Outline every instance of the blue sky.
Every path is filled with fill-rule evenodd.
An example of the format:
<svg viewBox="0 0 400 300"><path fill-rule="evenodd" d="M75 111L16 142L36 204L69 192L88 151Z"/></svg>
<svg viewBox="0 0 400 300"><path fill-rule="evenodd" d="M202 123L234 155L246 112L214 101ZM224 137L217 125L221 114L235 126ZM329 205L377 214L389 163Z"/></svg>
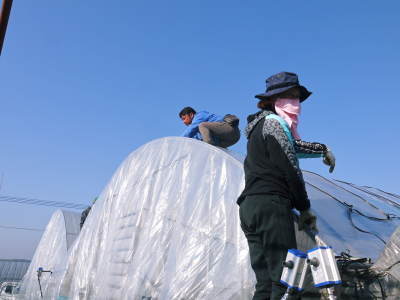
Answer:
<svg viewBox="0 0 400 300"><path fill-rule="evenodd" d="M178 135L185 129L176 114L186 105L220 114L233 113L240 117L243 130L247 115L256 111L254 95L265 90L264 78L281 71L298 72L301 83L314 93L304 104L299 130L303 140L324 142L331 147L337 158L337 168L331 176L319 160L301 162L302 167L327 177L380 188L389 192L400 193L397 170L400 164L398 131L400 106L398 93L400 40L399 1L393 1L228 1L46 1L14 1L1 61L0 75L2 96L0 114L0 174L4 175L0 194L67 202L88 203L99 194L122 160L132 151L144 143L160 137ZM0 225L44 228L55 209L0 202ZM40 232L0 229L0 240L8 242L0 247L0 258L30 258L40 237ZM246 141L243 137L232 149L244 153Z"/></svg>

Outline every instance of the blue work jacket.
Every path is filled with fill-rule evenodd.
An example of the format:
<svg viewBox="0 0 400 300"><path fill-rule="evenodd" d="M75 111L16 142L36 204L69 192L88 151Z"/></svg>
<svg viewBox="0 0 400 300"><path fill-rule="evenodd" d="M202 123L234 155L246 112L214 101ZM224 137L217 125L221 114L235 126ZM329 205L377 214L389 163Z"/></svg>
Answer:
<svg viewBox="0 0 400 300"><path fill-rule="evenodd" d="M199 129L199 125L204 122L221 122L223 121L223 117L218 115L213 114L206 111L200 111L195 114L195 115L191 123L182 134L183 137L196 138L194 139L202 140L201 133L200 135Z"/></svg>

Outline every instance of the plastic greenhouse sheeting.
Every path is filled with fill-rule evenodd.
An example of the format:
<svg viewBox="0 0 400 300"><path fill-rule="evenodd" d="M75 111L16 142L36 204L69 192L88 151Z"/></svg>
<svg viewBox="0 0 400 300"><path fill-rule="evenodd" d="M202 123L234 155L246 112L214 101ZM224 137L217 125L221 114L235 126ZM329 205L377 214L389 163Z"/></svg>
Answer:
<svg viewBox="0 0 400 300"><path fill-rule="evenodd" d="M390 238L393 233L400 224L400 206L386 199L368 194L362 192L357 186L327 179L317 174L302 170L306 184L308 194L311 201L311 206L318 216L318 227L320 231L320 235L326 244L332 246L337 254L344 252L348 252L353 256L371 258L374 262L384 249L386 243Z"/></svg>
<svg viewBox="0 0 400 300"><path fill-rule="evenodd" d="M150 142L131 153L114 174L90 212L80 234L68 253L63 251L66 265L59 264L64 271L53 277L48 296L52 299L57 295L73 299L156 299L160 300L181 299L251 299L256 279L250 266L247 242L241 229L236 201L244 186L243 157L234 153L193 139L174 137L168 137ZM374 195L368 190L346 183L327 179L315 173L303 171L312 208L318 217L319 236L325 244L332 246L337 254L344 251L358 257L368 257L375 261L385 251L390 254L390 236L396 242L394 232L399 225L400 205L395 196L380 191ZM315 246L314 236L304 232L296 232L299 250L307 250ZM57 243L47 243L48 258L52 252ZM37 278L31 275L29 285L37 287ZM308 277L307 288L312 285ZM44 263L43 268L52 268ZM36 271L38 265L31 270Z"/></svg>
<svg viewBox="0 0 400 300"><path fill-rule="evenodd" d="M379 258L374 266L378 271L383 271L389 273L394 277L400 282L400 226L393 234L391 237L384 250L381 254Z"/></svg>
<svg viewBox="0 0 400 300"><path fill-rule="evenodd" d="M184 138L164 138L149 143L134 151L122 164L96 202L69 257L68 268L60 288L60 295L76 299L152 299L250 299L254 284L254 276L249 266L248 247L240 228L236 198L243 188L244 178L241 161L220 149L196 140Z"/></svg>
<svg viewBox="0 0 400 300"><path fill-rule="evenodd" d="M44 299L52 299L56 298L57 290L58 285L64 272L68 256L68 251L79 234L80 228L80 214L73 212L61 210L57 210L52 216L48 224L38 245L30 265L22 281L20 292L24 299L41 299L40 291L37 273L38 268L41 267L45 270L49 270L53 273L43 273L40 280Z"/></svg>
<svg viewBox="0 0 400 300"><path fill-rule="evenodd" d="M241 230L236 200L244 186L243 160L240 156L193 139L169 137L153 141L134 151L120 166L102 193L88 217L79 237L71 250L66 271L60 284L59 295L76 299L251 299L254 288L255 278L250 266L247 242ZM386 242L399 224L394 214L400 215L399 208L378 197L372 198L359 194L349 186L343 186L338 182L328 180L312 172L303 171L312 207L318 217L319 237L327 244L332 246L337 254L345 250L354 256L376 259L384 249ZM299 249L306 250L316 245L311 236L302 232L297 232Z"/></svg>
<svg viewBox="0 0 400 300"><path fill-rule="evenodd" d="M20 281L26 272L29 266L30 262L29 260L21 259L0 259L0 284L5 281Z"/></svg>

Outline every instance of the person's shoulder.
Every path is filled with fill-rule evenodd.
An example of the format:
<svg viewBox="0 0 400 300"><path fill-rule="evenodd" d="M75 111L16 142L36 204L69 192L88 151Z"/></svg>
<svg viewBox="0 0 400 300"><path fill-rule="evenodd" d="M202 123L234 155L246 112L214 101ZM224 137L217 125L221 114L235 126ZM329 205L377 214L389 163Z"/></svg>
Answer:
<svg viewBox="0 0 400 300"><path fill-rule="evenodd" d="M202 110L203 111L199 111L196 113L194 118L197 120L201 120L206 118L210 116L211 115L208 111Z"/></svg>
<svg viewBox="0 0 400 300"><path fill-rule="evenodd" d="M276 118L272 116L274 115L268 115L270 116L266 116L265 119L263 129L264 127L264 133L271 134L279 132L284 131L284 127L283 129L281 122Z"/></svg>
<svg viewBox="0 0 400 300"><path fill-rule="evenodd" d="M198 115L209 115L210 113L209 112L205 110L200 110L202 111L199 111L195 114Z"/></svg>
<svg viewBox="0 0 400 300"><path fill-rule="evenodd" d="M280 123L278 119L274 117L277 115L271 115L273 114L265 116L265 120L264 123L265 125L269 125L273 126L280 125Z"/></svg>

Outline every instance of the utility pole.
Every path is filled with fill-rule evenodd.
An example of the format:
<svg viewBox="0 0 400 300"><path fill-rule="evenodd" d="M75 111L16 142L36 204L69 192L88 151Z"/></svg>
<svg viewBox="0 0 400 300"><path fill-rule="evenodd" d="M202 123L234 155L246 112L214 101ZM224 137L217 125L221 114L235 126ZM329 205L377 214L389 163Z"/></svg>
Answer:
<svg viewBox="0 0 400 300"><path fill-rule="evenodd" d="M0 56L2 51L2 50L6 32L8 23L8 21L11 10L13 0L3 0L1 12L0 17Z"/></svg>

